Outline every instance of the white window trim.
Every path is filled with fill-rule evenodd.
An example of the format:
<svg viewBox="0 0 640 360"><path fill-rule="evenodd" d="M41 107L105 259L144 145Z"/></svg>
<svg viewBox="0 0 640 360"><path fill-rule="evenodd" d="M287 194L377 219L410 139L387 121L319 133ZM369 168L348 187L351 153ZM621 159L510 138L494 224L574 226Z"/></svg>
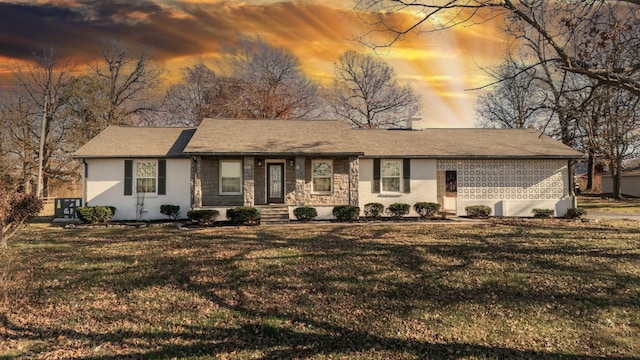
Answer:
<svg viewBox="0 0 640 360"><path fill-rule="evenodd" d="M243 185L243 169L242 160L221 160L220 159L218 168L219 176L219 194L224 196L231 195L242 195ZM238 192L223 192L222 187L222 163L238 163L240 166L240 191Z"/></svg>
<svg viewBox="0 0 640 360"><path fill-rule="evenodd" d="M334 191L334 165L333 160L329 159L313 159L311 165L311 185L312 189L311 193L314 194L332 194ZM318 162L329 163L331 168L330 183L330 190L328 191L316 191L314 185L313 167L314 163L320 163Z"/></svg>
<svg viewBox="0 0 640 360"><path fill-rule="evenodd" d="M380 159L380 195L398 195L403 194L403 159ZM399 162L399 177L398 175L399 183L399 187L398 191L384 191L384 185L383 181L385 177L383 176L384 169L384 162Z"/></svg>
<svg viewBox="0 0 640 360"><path fill-rule="evenodd" d="M133 161L133 167L132 171L133 173L133 177L132 181L133 181L132 187L133 187L132 195L141 195L154 197L158 196L158 160L139 159ZM138 181L137 170L137 163L155 162L155 192L138 192L137 179ZM141 179L146 179L151 177L141 177Z"/></svg>

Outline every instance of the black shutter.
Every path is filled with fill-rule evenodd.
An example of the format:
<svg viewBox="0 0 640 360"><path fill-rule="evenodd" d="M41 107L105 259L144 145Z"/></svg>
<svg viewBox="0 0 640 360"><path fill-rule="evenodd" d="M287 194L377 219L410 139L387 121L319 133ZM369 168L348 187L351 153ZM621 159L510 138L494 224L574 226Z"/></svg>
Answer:
<svg viewBox="0 0 640 360"><path fill-rule="evenodd" d="M124 165L125 165L124 174L124 195L132 195L133 181L133 161L131 160L125 160Z"/></svg>
<svg viewBox="0 0 640 360"><path fill-rule="evenodd" d="M166 195L166 160L162 159L158 161L158 195Z"/></svg>
<svg viewBox="0 0 640 360"><path fill-rule="evenodd" d="M410 193L410 178L411 180L410 171L410 159L406 158L404 159L403 160L403 183L404 181L403 192L406 193Z"/></svg>
<svg viewBox="0 0 640 360"><path fill-rule="evenodd" d="M380 193L380 159L373 159L373 176L372 189L372 193Z"/></svg>

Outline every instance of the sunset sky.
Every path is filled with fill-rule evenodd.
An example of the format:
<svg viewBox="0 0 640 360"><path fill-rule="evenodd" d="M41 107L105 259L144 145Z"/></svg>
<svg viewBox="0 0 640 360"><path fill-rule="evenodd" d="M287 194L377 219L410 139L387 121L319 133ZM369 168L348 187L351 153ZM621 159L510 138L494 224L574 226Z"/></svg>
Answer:
<svg viewBox="0 0 640 360"><path fill-rule="evenodd" d="M352 39L369 29L353 11L353 2L334 0L296 1L255 0L239 1L168 0L118 1L91 0L9 1L0 0L0 76L31 57L34 50L47 46L55 46L62 55L74 58L77 63L83 64L98 55L100 39L114 38L132 43L142 43L152 47L154 56L168 69L168 77L178 78L181 67L188 66L201 59L214 68L220 44L233 42L240 35L259 36L270 43L290 49L299 59L308 76L327 84L333 75L333 64L344 50L371 51ZM488 80L481 68L497 63L507 46L498 25L495 21L480 25L461 27L443 32L422 34L377 52L395 69L400 81L410 83L422 98L423 108L421 115L432 127L473 127L475 122L475 100L479 92L465 90L486 84Z"/></svg>

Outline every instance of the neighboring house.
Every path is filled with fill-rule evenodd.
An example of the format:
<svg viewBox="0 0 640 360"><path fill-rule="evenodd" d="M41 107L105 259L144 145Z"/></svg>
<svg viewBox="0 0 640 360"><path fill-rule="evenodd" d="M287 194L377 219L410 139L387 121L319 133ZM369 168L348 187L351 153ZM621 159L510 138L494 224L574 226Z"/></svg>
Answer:
<svg viewBox="0 0 640 360"><path fill-rule="evenodd" d="M301 120L267 120L205 119L197 129L110 127L73 154L85 164L83 200L86 205L112 205L119 209L114 219L153 219L162 217L159 210L161 204L180 205L184 215L188 209L211 208L224 212L227 208L244 205L257 207L264 211L278 206L287 209L291 217L296 206L312 206L318 210L319 218L329 219L334 206L350 204L364 208L365 203L378 202L387 206L395 202L413 204L418 201L439 202L445 210L462 216L467 205L488 205L497 216L531 216L532 208L550 208L560 217L575 203L570 162L583 157L580 153L532 129L516 130L487 129L356 130L341 121Z"/></svg>
<svg viewBox="0 0 640 360"><path fill-rule="evenodd" d="M623 170L622 172L621 189L622 194L636 197L640 197L640 166L637 167ZM613 193L613 180L611 174L602 174L602 188L601 193L605 194L609 194Z"/></svg>

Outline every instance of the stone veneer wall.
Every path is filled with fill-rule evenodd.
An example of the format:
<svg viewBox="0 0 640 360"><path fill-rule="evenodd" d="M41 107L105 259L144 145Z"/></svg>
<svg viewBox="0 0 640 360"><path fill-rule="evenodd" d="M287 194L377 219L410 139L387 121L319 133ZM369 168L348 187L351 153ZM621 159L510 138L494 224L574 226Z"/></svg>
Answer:
<svg viewBox="0 0 640 360"><path fill-rule="evenodd" d="M219 195L219 159L213 158L202 158L201 169L202 204L204 206L240 206L244 205L244 195Z"/></svg>
<svg viewBox="0 0 640 360"><path fill-rule="evenodd" d="M312 188L311 167L312 159L305 159L304 176L305 181L304 186L304 192L299 200L301 204L308 205L346 205L350 204L350 180L349 175L352 167L350 159L344 158L339 159L333 159L333 192L330 194L312 194ZM295 189L295 180L294 187ZM356 202L357 205L357 197Z"/></svg>

